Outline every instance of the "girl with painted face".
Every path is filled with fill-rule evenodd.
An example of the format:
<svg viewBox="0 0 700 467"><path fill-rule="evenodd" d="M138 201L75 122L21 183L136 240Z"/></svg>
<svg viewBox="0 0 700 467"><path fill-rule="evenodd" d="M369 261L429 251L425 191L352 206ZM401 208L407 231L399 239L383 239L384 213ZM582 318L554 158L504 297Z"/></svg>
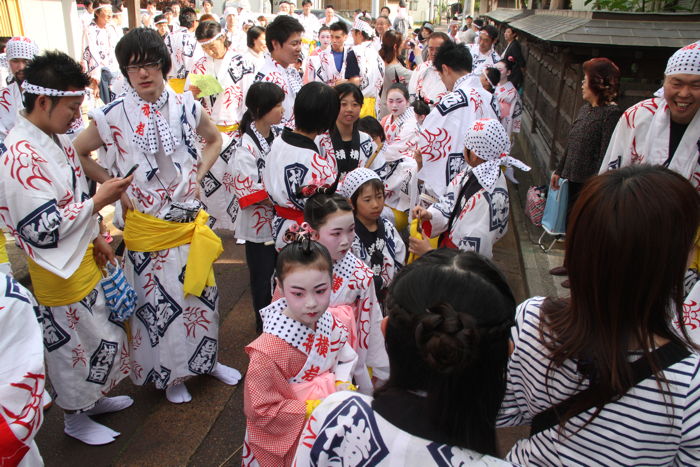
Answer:
<svg viewBox="0 0 700 467"><path fill-rule="evenodd" d="M350 330L358 357L358 362L353 377L360 391L366 394L371 394L373 390L372 376L380 382L388 378L388 360L382 334L380 329L382 316L374 285L374 274L370 268L353 254L351 249L355 234L355 221L351 207L345 197L335 193L335 187L303 187L303 191L310 196L305 205L304 218L312 230L312 238L326 247L333 261L333 272L331 292L331 306L348 305L352 308L352 314L338 317Z"/></svg>
<svg viewBox="0 0 700 467"><path fill-rule="evenodd" d="M336 391L353 388L349 382L358 357L350 343L348 329L336 319L329 309L333 262L326 248L304 234L281 250L277 259L277 285L283 296L260 311L264 322L262 334L245 348L250 360L244 390L244 410L247 420L247 427L243 460L244 465L279 466L290 467L301 431L311 411L322 399Z"/></svg>
<svg viewBox="0 0 700 467"><path fill-rule="evenodd" d="M393 83L389 89L387 96L387 104L390 114L383 118L381 122L386 136L385 143L380 154L386 161L386 165L377 171L379 175L385 182L385 204L392 210L396 227L400 231L404 229L408 222L408 211L416 202L418 189L416 175L418 167L414 154L418 148L417 144L419 131L415 113L409 101L409 94L406 86L400 83Z"/></svg>

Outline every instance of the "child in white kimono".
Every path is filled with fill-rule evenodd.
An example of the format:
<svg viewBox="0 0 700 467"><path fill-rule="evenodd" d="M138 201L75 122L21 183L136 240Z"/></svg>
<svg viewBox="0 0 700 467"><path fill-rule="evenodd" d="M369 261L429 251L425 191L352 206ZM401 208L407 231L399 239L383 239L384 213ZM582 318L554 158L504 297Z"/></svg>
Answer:
<svg viewBox="0 0 700 467"><path fill-rule="evenodd" d="M406 227L408 218L408 212L416 202L418 189L416 176L418 168L414 155L418 147L419 130L414 111L409 101L408 89L402 83L393 83L389 89L387 96L387 106L391 113L382 119L382 124L386 138L385 142L380 153L388 163L377 172L385 184L385 203L394 213L396 227L400 231Z"/></svg>
<svg viewBox="0 0 700 467"><path fill-rule="evenodd" d="M304 187L305 194L310 197L306 203L304 211L304 219L312 230L312 237L327 248L333 260L333 271L331 305L349 305L352 309L351 315L342 316L337 315L350 331L354 347L358 355L358 364L354 373L355 382L362 393L371 394L373 389L372 377L383 382L388 376L388 361L381 328L382 312L375 292L374 281L374 272L353 254L351 249L355 234L354 217L349 203L343 196L333 193L335 187Z"/></svg>
<svg viewBox="0 0 700 467"><path fill-rule="evenodd" d="M346 391L330 395L314 411L301 434L295 460L297 466L360 466L504 466L512 465L497 458L495 420L505 392L504 375L508 360L509 333L515 312L515 301L503 276L492 264L476 254L444 249L428 254L400 271L387 296L386 344L391 364L390 380L371 396Z"/></svg>
<svg viewBox="0 0 700 467"><path fill-rule="evenodd" d="M384 295L395 275L405 262L406 248L404 243L397 230L391 222L381 215L384 205L384 184L375 171L365 168L358 168L349 173L343 185L342 194L350 201L353 208L355 220L355 236L352 246L353 253L372 269L374 274L375 288L380 301Z"/></svg>
<svg viewBox="0 0 700 467"><path fill-rule="evenodd" d="M499 70L500 74L500 80L494 91L499 107L500 120L506 131L509 138L511 138L513 133L520 133L521 119L523 110L520 96L518 91L510 80L510 77L514 66L514 62L507 59L503 59L495 64L495 68Z"/></svg>
<svg viewBox="0 0 700 467"><path fill-rule="evenodd" d="M275 467L286 467L291 465L297 441L307 417L320 400L336 391L351 388L350 379L358 357L350 345L348 329L328 310L331 294L332 260L326 248L305 235L289 244L280 252L277 262L277 283L283 297L260 311L263 317L263 334L245 348L250 358L244 393L244 411L248 421L243 456L243 466L255 465Z"/></svg>
<svg viewBox="0 0 700 467"><path fill-rule="evenodd" d="M271 303L271 279L274 273L276 252L273 242L271 221L275 213L262 181L262 172L266 164L271 144L279 133L276 126L282 120L284 94L280 87L272 83L257 82L251 86L246 97L247 110L241 122L242 137L233 162L234 191L237 204L235 211L235 230L237 238L245 241L246 261L248 265L253 305L256 317L256 330L262 333L262 321L258 311Z"/></svg>
<svg viewBox="0 0 700 467"><path fill-rule="evenodd" d="M510 145L503 126L495 119L483 119L475 121L466 134L464 156L469 168L456 176L449 185L446 192L437 202L427 209L417 205L413 210L413 216L418 219L428 237L434 237L441 234L440 246L476 252L491 259L493 246L506 232L509 218L509 195L501 166L513 166L526 171L531 168L516 159L508 156ZM410 238L409 249L412 253L422 255L431 248L427 239Z"/></svg>

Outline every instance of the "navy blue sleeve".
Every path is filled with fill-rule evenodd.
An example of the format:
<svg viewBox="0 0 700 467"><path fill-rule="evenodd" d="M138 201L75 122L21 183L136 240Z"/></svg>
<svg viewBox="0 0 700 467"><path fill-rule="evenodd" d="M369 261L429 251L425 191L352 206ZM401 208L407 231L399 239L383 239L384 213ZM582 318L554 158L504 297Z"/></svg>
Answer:
<svg viewBox="0 0 700 467"><path fill-rule="evenodd" d="M349 79L360 76L360 71L358 62L354 51L351 51L347 54L346 63L345 79Z"/></svg>

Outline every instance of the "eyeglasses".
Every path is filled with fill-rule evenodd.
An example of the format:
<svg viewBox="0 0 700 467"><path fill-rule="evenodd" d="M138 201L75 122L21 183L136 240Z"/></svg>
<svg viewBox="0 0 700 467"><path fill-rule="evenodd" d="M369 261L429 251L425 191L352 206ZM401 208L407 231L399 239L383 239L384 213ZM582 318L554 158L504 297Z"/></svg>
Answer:
<svg viewBox="0 0 700 467"><path fill-rule="evenodd" d="M159 69L160 65L160 59L158 61L140 64L129 65L125 67L128 74L133 74L138 73L141 68L148 72L153 71Z"/></svg>

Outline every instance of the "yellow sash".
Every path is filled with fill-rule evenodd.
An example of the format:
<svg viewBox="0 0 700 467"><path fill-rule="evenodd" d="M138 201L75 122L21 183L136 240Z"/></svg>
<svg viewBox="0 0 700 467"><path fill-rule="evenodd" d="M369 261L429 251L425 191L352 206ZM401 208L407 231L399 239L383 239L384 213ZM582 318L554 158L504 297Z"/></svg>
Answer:
<svg viewBox="0 0 700 467"><path fill-rule="evenodd" d="M363 105L360 114L360 119L366 116L370 116L375 118L377 117L376 110L376 98L364 97Z"/></svg>
<svg viewBox="0 0 700 467"><path fill-rule="evenodd" d="M399 232L402 232L408 225L408 213L391 208L394 215L394 225Z"/></svg>
<svg viewBox="0 0 700 467"><path fill-rule="evenodd" d="M222 133L230 133L235 131L239 129L239 124L236 124L232 125L224 126L220 125L216 125L217 129Z"/></svg>
<svg viewBox="0 0 700 467"><path fill-rule="evenodd" d="M0 229L0 263L9 263L9 259L6 248L6 240L4 232Z"/></svg>
<svg viewBox="0 0 700 467"><path fill-rule="evenodd" d="M28 257L28 267L34 290L34 295L40 304L46 306L63 306L78 302L87 296L96 286L103 277L93 257L93 244L91 243L88 247L79 267L69 278L64 279L45 269Z"/></svg>
<svg viewBox="0 0 700 467"><path fill-rule="evenodd" d="M694 244L694 250L692 256L692 260L689 267L696 270L696 271L700 271L700 228L696 233Z"/></svg>
<svg viewBox="0 0 700 467"><path fill-rule="evenodd" d="M410 224L409 233L410 231L410 237L415 238L422 240L423 238L423 234L419 233L417 228L418 224L418 219L413 219ZM439 237L429 239L430 244L434 249L438 247ZM407 264L411 263L420 257L410 252L408 257Z"/></svg>
<svg viewBox="0 0 700 467"><path fill-rule="evenodd" d="M187 79L169 78L168 82L170 86L176 93L181 94L184 92L185 84Z"/></svg>
<svg viewBox="0 0 700 467"><path fill-rule="evenodd" d="M126 215L123 236L127 249L132 251L147 252L161 251L190 243L190 249L187 260L184 282L184 292L191 295L200 296L205 286L214 286L215 282L213 264L223 251L222 240L206 225L209 215L204 210L200 210L195 220L189 223L182 223L167 221L133 210L129 210Z"/></svg>

